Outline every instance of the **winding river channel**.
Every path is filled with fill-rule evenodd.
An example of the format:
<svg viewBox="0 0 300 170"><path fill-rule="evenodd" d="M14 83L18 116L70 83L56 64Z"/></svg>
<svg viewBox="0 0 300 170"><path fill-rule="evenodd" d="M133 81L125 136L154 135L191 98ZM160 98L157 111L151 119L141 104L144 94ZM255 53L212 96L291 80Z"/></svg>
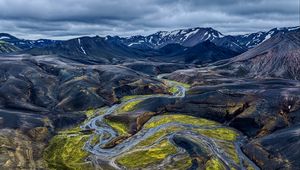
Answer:
<svg viewBox="0 0 300 170"><path fill-rule="evenodd" d="M103 114L93 118L80 127L84 130L93 130L93 133L90 138L85 144L84 149L92 154L96 159L100 159L103 161L108 162L108 164L116 169L124 169L116 163L116 159L121 155L125 153L130 153L132 149L142 141L146 140L146 139L162 129L164 129L173 126L183 126L185 130L179 131L169 134L165 138L171 140L175 135L179 135L192 138L195 140L200 141L217 157L226 165L226 170L232 167L236 169L247 169L242 162L245 162L253 168L251 169L259 169L255 164L244 155L240 148L241 144L243 143L246 138L243 136L239 137L234 143L239 159L244 161L237 163L224 154L225 151L218 145L219 140L200 135L188 129L195 128L191 125L186 124L184 125L177 122L171 122L164 124L158 126L153 128L147 129L143 129L139 131L135 134L126 139L112 148L104 148L105 144L118 137L118 132L105 122L105 116L109 115L113 113L123 106L131 102L138 100L142 100L150 98L160 97L177 98L181 98L185 97L186 89L182 84L178 83L164 79L163 78L167 74L163 74L156 77L165 82L166 82L168 86L177 88L177 92L172 95L162 95L157 94L146 96L141 96L136 98L121 102L120 104L116 104L111 107ZM205 126L201 126L201 129L212 129L217 127ZM92 142L95 137L99 137L96 144L92 144ZM183 148L178 148L179 152L185 152ZM156 141L157 144L160 141Z"/></svg>

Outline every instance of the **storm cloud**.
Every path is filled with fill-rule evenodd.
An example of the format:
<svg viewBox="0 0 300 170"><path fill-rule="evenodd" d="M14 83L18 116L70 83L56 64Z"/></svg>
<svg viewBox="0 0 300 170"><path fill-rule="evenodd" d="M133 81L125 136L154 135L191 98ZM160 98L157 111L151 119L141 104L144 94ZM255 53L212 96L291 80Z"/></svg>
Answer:
<svg viewBox="0 0 300 170"><path fill-rule="evenodd" d="M145 35L153 33L160 30L171 30L181 28L198 27L212 27L220 31L225 34L238 34L270 29L275 27L294 26L300 25L300 7L299 0L58 0L0 0L0 32L6 32L20 37L32 39L45 38L65 39L78 36L89 35L116 35L125 36L139 34Z"/></svg>

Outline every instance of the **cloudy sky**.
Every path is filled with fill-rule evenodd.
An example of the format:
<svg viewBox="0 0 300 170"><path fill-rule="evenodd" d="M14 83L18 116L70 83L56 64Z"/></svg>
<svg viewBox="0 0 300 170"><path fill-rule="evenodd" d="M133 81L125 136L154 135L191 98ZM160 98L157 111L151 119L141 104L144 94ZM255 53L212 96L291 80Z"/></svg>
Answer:
<svg viewBox="0 0 300 170"><path fill-rule="evenodd" d="M118 35L125 36L139 34L146 35L161 30L170 30L182 28L197 27L212 27L225 34L237 34L253 32L261 30L267 30L275 27L294 26L300 25L300 7L299 0L0 0L0 32L5 32L10 33L19 37L31 39L45 38L64 39L72 37L87 35Z"/></svg>

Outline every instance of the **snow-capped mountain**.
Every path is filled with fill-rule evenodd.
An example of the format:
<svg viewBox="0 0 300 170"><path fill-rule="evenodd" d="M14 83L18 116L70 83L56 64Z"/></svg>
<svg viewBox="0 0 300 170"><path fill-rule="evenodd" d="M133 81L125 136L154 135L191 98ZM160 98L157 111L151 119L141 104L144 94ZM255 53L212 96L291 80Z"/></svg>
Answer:
<svg viewBox="0 0 300 170"><path fill-rule="evenodd" d="M119 45L123 45L127 47L145 50L159 49L169 44L178 44L185 47L192 47L200 43L207 41L211 41L218 46L223 47L229 49L238 53L242 53L250 49L255 47L278 33L286 33L291 32L296 30L300 30L299 26L295 27L275 28L265 32L261 31L259 32L242 35L224 35L218 31L211 28L201 28L199 27L186 29L182 29L171 31L160 31L150 35L146 36L142 36L140 35L128 37L111 36L107 36L103 39L111 44ZM12 45L24 50L25 49L38 48L50 46L65 41L60 41L44 39L36 40L26 40L17 38L9 34L4 33L0 33L0 40L11 44Z"/></svg>
<svg viewBox="0 0 300 170"><path fill-rule="evenodd" d="M160 31L156 33L146 36L135 36L122 38L118 37L121 42L130 47L138 48L142 49L149 48L160 48L168 44L172 44L176 43L186 47L191 47L197 44L208 40L216 44L216 45L224 47L240 53L247 51L247 50L256 46L270 38L280 32L285 33L300 29L298 25L297 27L293 27L275 28L270 30L266 32L261 31L259 32L242 35L224 35L218 31L211 28L199 28L201 27L187 29L183 29L171 31Z"/></svg>
<svg viewBox="0 0 300 170"><path fill-rule="evenodd" d="M292 31L299 30L300 28L299 26L295 27L290 27L276 28L272 29L267 32L262 32L262 31L250 34L248 34L236 36L237 41L236 43L244 47L246 47L249 49L254 47L258 45L263 42L272 37L278 33L287 33Z"/></svg>
<svg viewBox="0 0 300 170"><path fill-rule="evenodd" d="M177 43L184 46L189 47L193 46L201 42L203 42L207 40L213 41L215 39L223 37L223 35L219 32L211 28L202 28L196 27L198 28L183 29L171 31L160 31L156 33L146 36L134 36L125 38L121 38L123 43L131 47L142 47L159 48L164 46L168 44Z"/></svg>
<svg viewBox="0 0 300 170"><path fill-rule="evenodd" d="M278 31L278 29L273 29L265 36L271 36L271 38L263 42L255 47L240 55L230 59L229 61L221 66L221 68L226 68L232 71L237 73L234 74L246 74L252 77L277 77L284 78L300 80L300 67L299 69L300 62L300 30L291 31L286 33L282 32L272 36L273 31Z"/></svg>
<svg viewBox="0 0 300 170"><path fill-rule="evenodd" d="M6 33L0 33L0 41L3 41L15 46L21 49L28 49L36 47L43 47L59 42L55 40L44 39L34 40L30 40L20 39L16 37Z"/></svg>

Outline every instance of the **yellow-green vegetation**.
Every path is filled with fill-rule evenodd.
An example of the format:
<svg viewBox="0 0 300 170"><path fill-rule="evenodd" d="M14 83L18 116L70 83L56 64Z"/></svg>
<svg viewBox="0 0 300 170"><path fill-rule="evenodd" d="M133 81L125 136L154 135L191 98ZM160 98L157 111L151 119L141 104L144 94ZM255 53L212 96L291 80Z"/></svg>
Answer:
<svg viewBox="0 0 300 170"><path fill-rule="evenodd" d="M229 157L230 158L236 163L239 164L240 162L240 160L234 144L231 142L227 142L223 141L225 142L221 141L223 142L218 142L218 146L219 144L224 150Z"/></svg>
<svg viewBox="0 0 300 170"><path fill-rule="evenodd" d="M104 119L104 122L111 126L112 128L118 132L118 134L122 136L123 135L128 135L129 127L128 129L127 125L121 122L112 121L107 119Z"/></svg>
<svg viewBox="0 0 300 170"><path fill-rule="evenodd" d="M226 170L226 169L222 161L217 158L213 158L215 157L212 158L206 162L205 166L205 170Z"/></svg>
<svg viewBox="0 0 300 170"><path fill-rule="evenodd" d="M87 117L92 117L95 113L95 109L91 108L92 109L88 109L85 113Z"/></svg>
<svg viewBox="0 0 300 170"><path fill-rule="evenodd" d="M88 109L85 113L88 118L92 118L93 117L97 115L95 114L100 115L101 115L105 113L108 108L109 107L102 107L100 108L95 109L93 108Z"/></svg>
<svg viewBox="0 0 300 170"><path fill-rule="evenodd" d="M196 131L202 134L211 138L213 138L221 140L231 141L235 141L238 135L237 132L229 128L221 127L222 128L206 129L196 129Z"/></svg>
<svg viewBox="0 0 300 170"><path fill-rule="evenodd" d="M168 126L168 127L160 129L160 130L156 132L152 135L147 138L139 143L137 146L138 147L142 147L149 146L154 143L159 139L171 133L172 133L182 130L182 127L176 126Z"/></svg>
<svg viewBox="0 0 300 170"><path fill-rule="evenodd" d="M96 134L94 135L93 135L92 139L91 137L90 145L94 146L99 142L100 136L101 135Z"/></svg>
<svg viewBox="0 0 300 170"><path fill-rule="evenodd" d="M144 128L151 128L159 126L165 124L169 123L174 122L185 124L188 124L196 126L211 126L218 125L218 123L210 120L199 118L198 118L191 116L183 115L179 114L175 114L173 115L165 115L157 117L155 117L155 119L149 122L144 125Z"/></svg>
<svg viewBox="0 0 300 170"><path fill-rule="evenodd" d="M135 110L137 105L143 101L143 99L138 99L127 103L124 104L126 105L124 105L120 108L118 109L118 113L123 112L129 112Z"/></svg>
<svg viewBox="0 0 300 170"><path fill-rule="evenodd" d="M185 170L189 169L192 165L192 161L191 157L187 154L185 156L179 159L178 158L174 158L177 160L175 160L170 164L165 165L164 169L169 170L175 170L173 169L180 170Z"/></svg>
<svg viewBox="0 0 300 170"><path fill-rule="evenodd" d="M88 139L89 135L81 133L80 131L76 131L77 128L74 128L69 131L69 130L62 131L57 135L52 138L50 142L48 147L45 149L44 154L44 159L47 163L49 168L52 169L72 169L76 170L85 169L92 169L91 163L85 162L85 158L89 155L85 150L84 152L83 147L85 143Z"/></svg>
<svg viewBox="0 0 300 170"><path fill-rule="evenodd" d="M81 129L79 126L75 126L75 127L64 130L59 131L58 134L59 135L75 135L73 134L77 135L75 134L80 133Z"/></svg>
<svg viewBox="0 0 300 170"><path fill-rule="evenodd" d="M170 84L173 84L183 86L183 87L188 89L189 88L192 86L186 83L179 82L171 80L164 79L164 81L165 81Z"/></svg>
<svg viewBox="0 0 300 170"><path fill-rule="evenodd" d="M125 102L131 100L131 99L142 98L153 96L154 95L132 95L128 96L125 96L120 99L121 102Z"/></svg>
<svg viewBox="0 0 300 170"><path fill-rule="evenodd" d="M246 163L244 163L244 167L248 170L255 170L254 166L253 168L248 162Z"/></svg>
<svg viewBox="0 0 300 170"><path fill-rule="evenodd" d="M177 93L179 90L177 87L178 86L173 86L169 88L168 91L173 94Z"/></svg>
<svg viewBox="0 0 300 170"><path fill-rule="evenodd" d="M148 167L152 165L156 165L162 161L170 155L177 153L176 147L171 144L168 140L162 140L161 142L148 149L142 150L133 151L126 154L116 160L118 164L130 169L137 168L143 168Z"/></svg>

